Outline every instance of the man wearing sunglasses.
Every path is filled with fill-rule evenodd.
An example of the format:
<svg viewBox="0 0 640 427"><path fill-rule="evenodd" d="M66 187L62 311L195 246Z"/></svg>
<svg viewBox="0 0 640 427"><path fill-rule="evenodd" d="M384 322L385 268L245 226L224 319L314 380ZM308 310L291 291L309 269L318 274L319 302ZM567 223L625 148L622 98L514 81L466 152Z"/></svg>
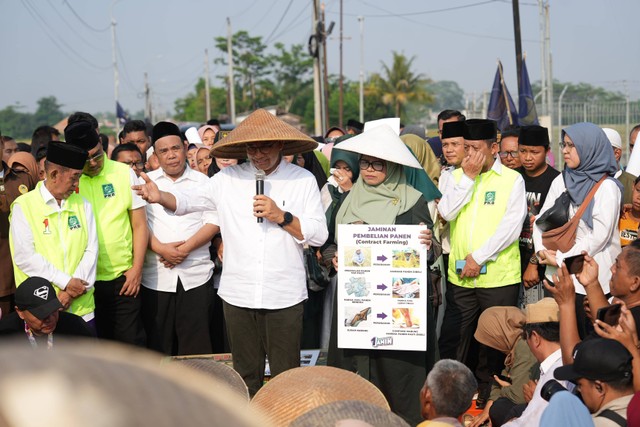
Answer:
<svg viewBox="0 0 640 427"><path fill-rule="evenodd" d="M137 184L138 180L133 170L125 164L108 159L99 140L97 131L89 120L78 120L65 127L65 136L66 142L88 150L88 157L85 163L79 185L79 194L91 203L96 219L99 248L95 288L96 328L98 337L141 346L145 346L145 337L140 312L141 303L138 297L141 281L142 269L148 241L148 233L145 202L132 192L131 186Z"/></svg>

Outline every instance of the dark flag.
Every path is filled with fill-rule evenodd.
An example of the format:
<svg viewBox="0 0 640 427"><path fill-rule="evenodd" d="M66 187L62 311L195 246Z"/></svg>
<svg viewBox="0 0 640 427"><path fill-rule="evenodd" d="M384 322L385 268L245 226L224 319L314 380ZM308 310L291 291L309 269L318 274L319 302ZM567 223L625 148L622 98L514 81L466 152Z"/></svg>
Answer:
<svg viewBox="0 0 640 427"><path fill-rule="evenodd" d="M487 118L496 121L498 128L502 130L511 125L518 125L518 112L504 82L502 66L501 62L498 60L498 69L496 73L489 102L487 114Z"/></svg>
<svg viewBox="0 0 640 427"><path fill-rule="evenodd" d="M519 121L520 125L539 125L534 99L525 60L523 57L521 72L521 86L519 89Z"/></svg>
<svg viewBox="0 0 640 427"><path fill-rule="evenodd" d="M117 118L119 121L120 125L124 125L125 124L129 121L129 117L125 110L123 108L117 100L116 105L116 114Z"/></svg>

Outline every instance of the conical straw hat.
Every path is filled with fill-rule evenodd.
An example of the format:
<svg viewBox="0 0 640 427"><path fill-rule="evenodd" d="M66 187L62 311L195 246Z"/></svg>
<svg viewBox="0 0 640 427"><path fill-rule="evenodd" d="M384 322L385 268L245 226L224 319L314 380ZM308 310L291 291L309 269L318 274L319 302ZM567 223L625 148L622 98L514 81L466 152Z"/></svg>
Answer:
<svg viewBox="0 0 640 427"><path fill-rule="evenodd" d="M292 427L334 427L338 421L345 420L357 420L362 421L374 427L409 427L409 424L400 417L389 410L381 408L380 406L366 402L354 400L332 402L318 407L300 416L289 425Z"/></svg>
<svg viewBox="0 0 640 427"><path fill-rule="evenodd" d="M315 408L330 402L355 399L374 404L388 411L389 406L382 392L370 382L352 372L337 368L325 366L315 366L290 369L278 375L261 388L252 400L251 405L269 416L274 425L287 426L301 415Z"/></svg>
<svg viewBox="0 0 640 427"><path fill-rule="evenodd" d="M271 114L263 109L258 109L250 115L225 137L215 144L211 151L212 157L242 159L247 158L245 144L250 143L267 143L275 141L284 141L283 155L290 155L312 151L318 146L317 142L297 129Z"/></svg>

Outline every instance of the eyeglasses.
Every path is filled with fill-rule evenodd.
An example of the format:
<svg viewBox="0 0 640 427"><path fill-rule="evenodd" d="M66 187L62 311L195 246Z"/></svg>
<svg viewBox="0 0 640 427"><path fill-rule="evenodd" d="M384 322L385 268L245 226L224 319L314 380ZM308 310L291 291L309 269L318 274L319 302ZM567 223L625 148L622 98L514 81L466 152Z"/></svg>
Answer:
<svg viewBox="0 0 640 427"><path fill-rule="evenodd" d="M267 154L274 147L277 142L270 142L272 143L250 144L246 144L246 149L247 153L254 153L258 151L263 154Z"/></svg>
<svg viewBox="0 0 640 427"><path fill-rule="evenodd" d="M92 156L93 157L88 157L85 163L88 164L91 162L95 162L96 163L100 161L104 157L104 153L103 151L99 153Z"/></svg>
<svg viewBox="0 0 640 427"><path fill-rule="evenodd" d="M560 148L563 150L566 148L573 149L571 148L575 148L575 145L572 143L568 143L563 141L559 143Z"/></svg>
<svg viewBox="0 0 640 427"><path fill-rule="evenodd" d="M501 158L506 158L509 156L510 156L514 159L518 158L519 154L519 152L517 151L500 151L499 154Z"/></svg>
<svg viewBox="0 0 640 427"><path fill-rule="evenodd" d="M144 167L144 162L140 161L141 162L122 162L133 168L139 169L143 169Z"/></svg>
<svg viewBox="0 0 640 427"><path fill-rule="evenodd" d="M366 170L370 167L375 171L379 172L383 170L385 165L386 164L382 161L377 161L370 162L365 159L360 159L359 162L359 166L361 170Z"/></svg>

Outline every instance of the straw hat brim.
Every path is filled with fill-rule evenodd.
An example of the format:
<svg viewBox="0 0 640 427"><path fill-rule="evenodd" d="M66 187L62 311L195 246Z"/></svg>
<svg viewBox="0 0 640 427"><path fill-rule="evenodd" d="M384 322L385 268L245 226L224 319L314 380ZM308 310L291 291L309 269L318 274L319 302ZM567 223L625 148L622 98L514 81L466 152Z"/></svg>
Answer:
<svg viewBox="0 0 640 427"><path fill-rule="evenodd" d="M407 427L410 425L400 417L389 410L384 409L376 405L366 402L354 400L332 402L318 407L302 415L293 421L290 425L292 427L334 427L339 420L358 420L363 421L375 427Z"/></svg>
<svg viewBox="0 0 640 427"><path fill-rule="evenodd" d="M225 137L216 143L211 150L211 155L214 157L240 159L245 159L247 155L245 145L249 143L259 144L257 143L283 142L282 155L289 155L302 153L314 150L318 145L316 141L299 130L279 119L265 110L259 109L252 113Z"/></svg>
<svg viewBox="0 0 640 427"><path fill-rule="evenodd" d="M176 356L171 359L186 367L187 366L225 383L244 400L249 401L249 391L242 377L232 368L209 357L199 356Z"/></svg>
<svg viewBox="0 0 640 427"><path fill-rule="evenodd" d="M323 366L315 366L290 369L270 380L254 397L251 404L268 415L274 424L280 426L286 426L301 415L313 409L330 402L348 400L359 400L376 405L386 410L390 409L388 404L382 392L370 382L352 372L338 368Z"/></svg>
<svg viewBox="0 0 640 427"><path fill-rule="evenodd" d="M423 167L396 133L387 125L380 125L342 142L333 148L376 157L388 161L415 168L422 169Z"/></svg>

